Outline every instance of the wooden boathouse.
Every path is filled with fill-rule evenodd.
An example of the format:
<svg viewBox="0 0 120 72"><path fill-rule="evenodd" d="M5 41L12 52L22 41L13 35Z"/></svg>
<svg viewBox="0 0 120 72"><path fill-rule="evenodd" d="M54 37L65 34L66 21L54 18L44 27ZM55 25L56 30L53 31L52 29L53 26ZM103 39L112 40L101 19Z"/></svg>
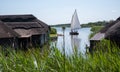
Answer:
<svg viewBox="0 0 120 72"><path fill-rule="evenodd" d="M0 30L1 31L0 34L0 45L3 45L4 42L5 44L7 39L9 43L10 41L9 45L14 45L11 47L17 48L26 49L30 47L30 46L35 47L45 45L43 44L47 42L49 38L49 34L50 28L47 24L41 21L34 16L30 14L28 15L0 15L0 28L3 30Z"/></svg>
<svg viewBox="0 0 120 72"><path fill-rule="evenodd" d="M90 52L94 49L96 48L96 44L98 43L103 39L107 39L113 42L115 42L120 48L120 17L118 18L114 21L107 24L105 24L107 25L103 28L96 34L90 39L90 46L89 50Z"/></svg>

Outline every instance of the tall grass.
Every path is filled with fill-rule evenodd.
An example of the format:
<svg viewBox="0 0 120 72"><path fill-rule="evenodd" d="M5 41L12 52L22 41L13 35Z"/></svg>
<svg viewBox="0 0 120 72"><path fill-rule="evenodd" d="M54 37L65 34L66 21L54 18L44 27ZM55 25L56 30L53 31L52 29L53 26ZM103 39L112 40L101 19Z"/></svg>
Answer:
<svg viewBox="0 0 120 72"><path fill-rule="evenodd" d="M99 44L98 44L97 48L98 47L93 54L88 54L85 56L81 55L83 54L76 55L78 54L74 54L70 56L65 56L55 47L49 49L46 47L45 46L42 50L38 48L33 49L35 48L29 50L25 52L20 50L16 52L15 50L8 49L7 52L7 56L6 53L1 50L0 53L0 71L5 72L65 72L63 71L68 72L120 72L120 50L117 46L112 44L108 41L105 40ZM65 63L64 60L64 56L65 58Z"/></svg>

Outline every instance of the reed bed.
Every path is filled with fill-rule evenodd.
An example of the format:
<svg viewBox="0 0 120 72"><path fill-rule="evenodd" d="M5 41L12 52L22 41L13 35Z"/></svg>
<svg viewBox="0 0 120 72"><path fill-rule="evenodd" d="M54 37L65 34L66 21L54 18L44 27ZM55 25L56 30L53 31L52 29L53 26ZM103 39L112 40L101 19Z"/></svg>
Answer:
<svg viewBox="0 0 120 72"><path fill-rule="evenodd" d="M97 46L98 48L91 54L82 55L81 52L79 55L75 53L70 56L66 56L62 53L55 47L50 48L44 47L43 49L37 48L30 49L27 51L22 51L20 50L16 51L12 49L8 48L6 51L0 50L0 71L3 72L120 72L120 49L115 45L110 43L109 41L104 40Z"/></svg>

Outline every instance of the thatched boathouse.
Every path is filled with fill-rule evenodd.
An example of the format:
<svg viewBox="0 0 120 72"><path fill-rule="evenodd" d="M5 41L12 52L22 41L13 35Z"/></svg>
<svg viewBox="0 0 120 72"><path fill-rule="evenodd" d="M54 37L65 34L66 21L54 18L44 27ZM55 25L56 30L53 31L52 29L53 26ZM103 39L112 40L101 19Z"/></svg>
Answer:
<svg viewBox="0 0 120 72"><path fill-rule="evenodd" d="M113 42L115 42L120 48L120 16L119 18L112 22L110 22L107 24L105 24L107 25L103 28L96 34L90 39L90 47L89 51L91 52L95 47L96 49L96 44L102 40L103 39L107 39Z"/></svg>
<svg viewBox="0 0 120 72"><path fill-rule="evenodd" d="M30 14L31 15L0 15L1 27L2 28L6 27L5 29L9 31L10 31L11 36L14 38L17 44L16 46L20 48L21 48L25 49L30 47L31 46L35 47L40 46L41 46L48 41L49 37L49 30L50 30L49 26L45 23L41 21L34 16ZM1 38L1 39L6 38L4 39L10 38L5 36L7 35L3 35ZM4 40L2 40L2 42L7 42ZM2 32L5 34L6 34L6 32ZM14 44L13 42L10 43ZM1 32L0 35L2 35ZM4 29L3 31L5 31ZM2 27L3 26L5 27Z"/></svg>

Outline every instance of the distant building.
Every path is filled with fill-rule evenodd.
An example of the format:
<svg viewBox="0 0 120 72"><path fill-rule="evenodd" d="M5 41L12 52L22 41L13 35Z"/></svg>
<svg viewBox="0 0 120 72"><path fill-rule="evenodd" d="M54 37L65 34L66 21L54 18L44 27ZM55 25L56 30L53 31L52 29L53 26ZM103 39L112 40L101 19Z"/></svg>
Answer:
<svg viewBox="0 0 120 72"><path fill-rule="evenodd" d="M90 47L89 51L91 52L95 47L96 49L96 44L102 40L103 39L107 39L113 42L115 42L120 48L120 16L118 19L114 21L109 23L96 34L90 39Z"/></svg>
<svg viewBox="0 0 120 72"><path fill-rule="evenodd" d="M49 33L50 27L45 23L36 18L35 16L31 15L0 15L0 29L1 27L0 32L0 45L6 45L8 44L4 44L8 41L9 42L8 45L14 47L15 48L21 48L25 49L30 47L31 46L35 47L40 46L41 46L48 41L49 37Z"/></svg>

